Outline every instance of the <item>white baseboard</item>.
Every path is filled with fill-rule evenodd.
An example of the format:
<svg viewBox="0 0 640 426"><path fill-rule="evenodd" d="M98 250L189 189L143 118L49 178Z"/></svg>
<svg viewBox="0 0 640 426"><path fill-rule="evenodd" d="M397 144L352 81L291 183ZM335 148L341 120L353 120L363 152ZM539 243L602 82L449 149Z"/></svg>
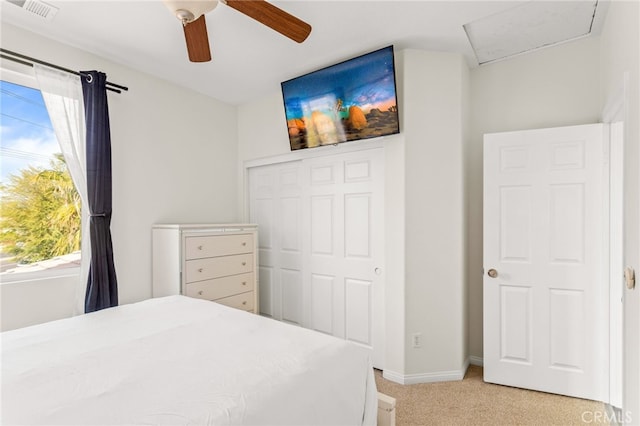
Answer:
<svg viewBox="0 0 640 426"><path fill-rule="evenodd" d="M444 371L431 373L403 374L385 369L383 372L383 377L388 380L392 381L396 383L406 385L424 383L431 383L447 381L458 381L463 379L469 366L470 365L479 366L483 366L483 357L469 356L462 366L460 370Z"/></svg>
<svg viewBox="0 0 640 426"><path fill-rule="evenodd" d="M431 383L449 381L459 381L463 379L468 366L468 362L459 370L443 371L431 373L403 374L387 370L383 370L383 377L386 379L400 384L407 385L423 383Z"/></svg>
<svg viewBox="0 0 640 426"><path fill-rule="evenodd" d="M483 366L483 359L482 357L470 356L469 359L469 364L477 366Z"/></svg>

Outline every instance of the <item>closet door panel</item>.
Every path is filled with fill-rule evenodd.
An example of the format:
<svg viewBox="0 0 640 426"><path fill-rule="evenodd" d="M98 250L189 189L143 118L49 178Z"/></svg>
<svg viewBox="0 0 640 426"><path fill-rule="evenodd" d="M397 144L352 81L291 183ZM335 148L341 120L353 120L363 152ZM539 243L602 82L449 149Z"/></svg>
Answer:
<svg viewBox="0 0 640 426"><path fill-rule="evenodd" d="M371 259L371 193L365 193L363 194L346 194L344 203L345 233L344 241L345 245L345 257L352 258Z"/></svg>
<svg viewBox="0 0 640 426"><path fill-rule="evenodd" d="M310 300L311 322L309 328L328 334L334 335L334 322L333 318L334 312L334 303L333 305L334 293L335 277L327 275L316 274L312 274L310 278L311 282L311 295Z"/></svg>
<svg viewBox="0 0 640 426"><path fill-rule="evenodd" d="M262 266L258 268L259 272L259 286L260 290L259 309L259 313L266 316L273 317L273 305L272 301L273 285L273 268Z"/></svg>
<svg viewBox="0 0 640 426"><path fill-rule="evenodd" d="M345 282L346 332L346 339L369 346L372 345L372 281L357 280L348 278Z"/></svg>
<svg viewBox="0 0 640 426"><path fill-rule="evenodd" d="M302 268L302 205L301 164L297 162L283 164L277 169L279 186L274 189L279 208L274 212L278 221L276 227L278 234L274 237L278 260L277 265L281 285L278 302L281 307L281 315L280 319L298 325L303 325L304 319Z"/></svg>
<svg viewBox="0 0 640 426"><path fill-rule="evenodd" d="M279 311L275 303L274 295L278 293L278 280L275 276L277 259L274 252L274 243L273 239L274 231L274 216L275 212L274 201L274 190L277 186L275 181L276 177L276 169L272 167L250 169L249 173L250 189L250 222L258 224L258 262L260 299L259 312L263 315L277 318Z"/></svg>
<svg viewBox="0 0 640 426"><path fill-rule="evenodd" d="M280 271L282 294L282 320L288 322L298 325L302 325L303 319L302 280L301 271L297 270L289 270L284 268Z"/></svg>
<svg viewBox="0 0 640 426"><path fill-rule="evenodd" d="M300 180L300 161L253 168L249 170L249 212L250 220L259 225L259 243L260 287L269 297L261 298L260 313L267 316L301 325L304 317L302 304L303 290L301 277L302 261L301 225L302 221L302 204Z"/></svg>
<svg viewBox="0 0 640 426"><path fill-rule="evenodd" d="M310 199L310 210L309 214L310 218L311 244L311 254L321 256L333 256L335 251L334 247L335 201L335 195L322 195L312 196Z"/></svg>

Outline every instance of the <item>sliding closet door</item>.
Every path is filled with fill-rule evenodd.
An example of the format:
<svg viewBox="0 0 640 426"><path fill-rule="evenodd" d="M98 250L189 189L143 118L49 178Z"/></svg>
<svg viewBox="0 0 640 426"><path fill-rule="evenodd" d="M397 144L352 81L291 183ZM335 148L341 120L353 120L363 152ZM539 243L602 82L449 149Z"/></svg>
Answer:
<svg viewBox="0 0 640 426"><path fill-rule="evenodd" d="M375 300L383 296L383 235L384 227L383 180L384 176L382 148L333 156L318 157L304 162L308 198L304 205L307 210L303 216L307 222L304 227L309 231L303 234L305 252L304 263L305 293L308 297L307 322L309 328L349 340L369 347L373 350L374 364L379 367L383 364L382 341L384 322L376 323L383 319L383 299Z"/></svg>
<svg viewBox="0 0 640 426"><path fill-rule="evenodd" d="M260 302L261 314L355 342L371 349L375 367L384 367L384 163L383 148L332 155L320 156L299 161L256 167L249 170L250 221L259 224Z"/></svg>
<svg viewBox="0 0 640 426"><path fill-rule="evenodd" d="M259 276L260 314L299 325L303 325L303 311L302 240L301 229L303 217L301 174L302 162L289 162L253 168L249 170L250 203L250 222L259 224Z"/></svg>

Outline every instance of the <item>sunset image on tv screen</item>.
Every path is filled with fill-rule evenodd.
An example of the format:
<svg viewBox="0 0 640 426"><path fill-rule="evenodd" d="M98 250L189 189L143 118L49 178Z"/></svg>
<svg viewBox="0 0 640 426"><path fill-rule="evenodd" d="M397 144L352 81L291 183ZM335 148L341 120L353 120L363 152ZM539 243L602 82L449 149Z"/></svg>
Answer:
<svg viewBox="0 0 640 426"><path fill-rule="evenodd" d="M282 83L282 87L289 138L292 150L333 144L399 133L399 125L396 92L393 47L384 48Z"/></svg>

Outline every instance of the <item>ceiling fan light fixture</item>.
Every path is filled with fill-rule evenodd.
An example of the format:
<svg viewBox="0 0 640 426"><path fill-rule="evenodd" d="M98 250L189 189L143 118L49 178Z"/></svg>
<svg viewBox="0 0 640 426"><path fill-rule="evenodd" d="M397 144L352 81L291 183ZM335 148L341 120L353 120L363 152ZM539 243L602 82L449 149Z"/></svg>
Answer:
<svg viewBox="0 0 640 426"><path fill-rule="evenodd" d="M183 9L179 9L175 11L175 16L185 25L195 20L195 17L193 13L187 10Z"/></svg>
<svg viewBox="0 0 640 426"><path fill-rule="evenodd" d="M166 7L184 24L192 22L199 18L201 16L213 10L218 5L218 0L163 0Z"/></svg>

